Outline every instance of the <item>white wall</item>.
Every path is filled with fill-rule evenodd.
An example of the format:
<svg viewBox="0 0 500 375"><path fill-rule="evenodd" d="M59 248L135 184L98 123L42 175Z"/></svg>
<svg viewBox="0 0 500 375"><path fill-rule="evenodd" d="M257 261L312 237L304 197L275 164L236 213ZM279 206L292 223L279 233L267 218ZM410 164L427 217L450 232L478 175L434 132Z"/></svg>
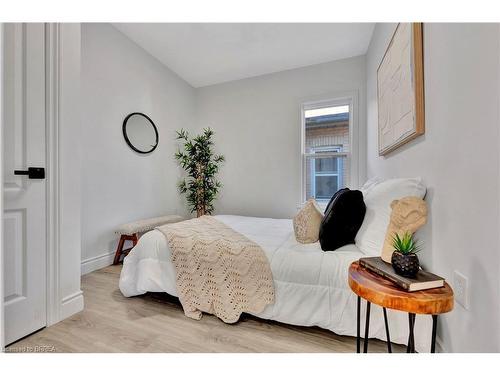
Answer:
<svg viewBox="0 0 500 375"><path fill-rule="evenodd" d="M108 24L82 24L82 105L83 131L80 139L84 156L82 184L82 270L87 272L111 263L117 240L114 230L117 225L130 221L170 213L182 213L181 199L176 189L179 170L173 158L175 150L175 130L192 126L194 115L195 94L194 89L112 26ZM122 123L125 116L134 111L143 112L152 118L158 128L160 138L158 147L152 154L144 155L137 154L126 145L122 133Z"/></svg>
<svg viewBox="0 0 500 375"><path fill-rule="evenodd" d="M499 102L500 48L498 24L424 24L424 37L425 115L426 134L385 157L378 157L376 71L395 27L393 24L377 24L367 55L367 176L422 176L428 188L427 201L430 207L429 222L421 235L425 248L423 252L424 264L434 272L442 274L450 283L454 269L469 277L470 305L468 311L457 303L454 310L441 319L438 333L444 350L456 352L500 351L499 284L499 246L498 242L499 214Z"/></svg>
<svg viewBox="0 0 500 375"><path fill-rule="evenodd" d="M198 128L210 126L216 131L215 142L219 152L225 155L226 161L221 170L220 178L224 185L220 198L216 204L217 213L250 215L263 217L290 218L296 213L296 208L301 200L301 145L300 133L301 127L300 104L312 100L328 99L354 91L358 96L359 124L365 124L365 58L361 56L237 81L205 87L197 90L197 120ZM360 140L361 159L365 160L364 149L365 139L363 131L359 136ZM362 167L359 173L364 180L365 171Z"/></svg>

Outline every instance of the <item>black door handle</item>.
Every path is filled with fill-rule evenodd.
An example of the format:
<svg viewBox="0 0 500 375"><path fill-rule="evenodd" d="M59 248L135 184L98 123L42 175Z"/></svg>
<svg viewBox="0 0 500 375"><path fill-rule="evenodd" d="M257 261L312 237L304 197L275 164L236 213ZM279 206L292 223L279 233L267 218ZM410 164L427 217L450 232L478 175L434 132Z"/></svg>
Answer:
<svg viewBox="0 0 500 375"><path fill-rule="evenodd" d="M14 173L16 175L27 175L29 179L45 179L45 169L41 167L29 167L28 170L15 170Z"/></svg>

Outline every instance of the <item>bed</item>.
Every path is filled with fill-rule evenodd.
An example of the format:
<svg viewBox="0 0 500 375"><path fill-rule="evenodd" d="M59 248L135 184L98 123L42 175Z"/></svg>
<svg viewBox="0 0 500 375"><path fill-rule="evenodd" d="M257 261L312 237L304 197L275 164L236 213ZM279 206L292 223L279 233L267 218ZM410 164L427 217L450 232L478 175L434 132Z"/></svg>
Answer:
<svg viewBox="0 0 500 375"><path fill-rule="evenodd" d="M301 244L296 241L293 230L292 220L223 215L218 215L214 217L257 243L263 250L268 258L273 276L275 291L275 302L256 316L262 318L300 326L317 326L341 335L356 336L356 318L357 298L350 290L347 281L347 273L350 263L365 255L354 245L348 245L331 252L322 251L318 242L311 244ZM164 292L176 297L175 269L170 260L170 253L165 236L159 230L153 230L144 234L131 252L124 260L119 285L121 291L125 297L135 296L150 292ZM406 344L408 336L408 317L405 313L388 310L391 341L400 344ZM431 318L426 316L416 316L415 343L417 351L427 352L430 346ZM385 340L385 329L382 309L372 304L370 327L370 337ZM362 304L362 318L364 319L365 304Z"/></svg>

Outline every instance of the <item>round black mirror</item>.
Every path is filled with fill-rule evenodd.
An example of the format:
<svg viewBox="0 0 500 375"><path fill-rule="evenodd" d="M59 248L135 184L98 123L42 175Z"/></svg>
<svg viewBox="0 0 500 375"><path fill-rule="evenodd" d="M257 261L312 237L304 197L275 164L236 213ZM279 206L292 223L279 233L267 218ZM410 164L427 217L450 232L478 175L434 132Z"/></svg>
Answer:
<svg viewBox="0 0 500 375"><path fill-rule="evenodd" d="M152 120L146 115L137 111L126 116L123 122L123 126L122 128L124 137L127 144L135 151L139 153L146 154L153 152L157 147L159 139L159 135L156 127Z"/></svg>

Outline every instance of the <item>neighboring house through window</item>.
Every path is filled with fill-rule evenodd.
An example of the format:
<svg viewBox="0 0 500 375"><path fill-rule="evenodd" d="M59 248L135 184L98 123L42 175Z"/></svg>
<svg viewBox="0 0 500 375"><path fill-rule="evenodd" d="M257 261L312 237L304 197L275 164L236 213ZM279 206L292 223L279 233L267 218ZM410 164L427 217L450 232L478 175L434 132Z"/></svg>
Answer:
<svg viewBox="0 0 500 375"><path fill-rule="evenodd" d="M350 148L351 101L338 101L311 103L303 106L303 130L302 156L303 160L303 199L315 198L320 203L326 204L336 191L349 184L350 174Z"/></svg>
<svg viewBox="0 0 500 375"><path fill-rule="evenodd" d="M311 196L318 200L329 200L343 184L342 162L342 158L338 157L321 157L322 155L328 155L334 152L342 152L342 146L336 146L332 147L321 147L315 148L311 151L318 157L310 159L311 165Z"/></svg>

